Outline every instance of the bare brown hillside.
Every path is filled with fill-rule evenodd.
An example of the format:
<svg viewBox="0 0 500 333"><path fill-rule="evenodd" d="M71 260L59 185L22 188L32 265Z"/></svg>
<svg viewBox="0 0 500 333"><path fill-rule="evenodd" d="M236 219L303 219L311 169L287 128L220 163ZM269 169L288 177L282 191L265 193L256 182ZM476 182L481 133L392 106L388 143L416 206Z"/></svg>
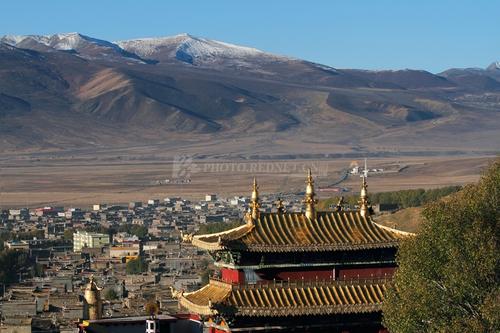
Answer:
<svg viewBox="0 0 500 333"><path fill-rule="evenodd" d="M451 70L440 75L422 71L381 71L341 70L301 60L268 54L262 51L185 35L154 40L141 40L113 43L81 35L72 36L73 50L60 49L58 45L65 42L66 34L50 36L32 36L15 44L6 37L0 43L0 152L11 153L133 147L169 147L209 145L209 149L195 152L202 155L260 156L287 157L338 153L358 155L375 154L483 154L500 150L500 94L498 77L494 69L481 71Z"/></svg>

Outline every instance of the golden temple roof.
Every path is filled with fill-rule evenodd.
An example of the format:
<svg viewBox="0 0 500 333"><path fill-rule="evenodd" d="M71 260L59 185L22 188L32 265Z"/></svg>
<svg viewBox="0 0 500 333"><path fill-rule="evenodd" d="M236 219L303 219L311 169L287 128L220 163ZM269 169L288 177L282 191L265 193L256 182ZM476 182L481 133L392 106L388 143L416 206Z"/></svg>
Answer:
<svg viewBox="0 0 500 333"><path fill-rule="evenodd" d="M190 293L184 293L179 300L181 306L201 315L212 315L226 311L241 316L282 316L319 315L375 312L380 311L386 288L386 280L355 281L347 281L283 282L272 282L267 284L247 285L233 285L219 281L211 280L209 284L197 291Z"/></svg>
<svg viewBox="0 0 500 333"><path fill-rule="evenodd" d="M412 234L379 225L372 221L370 217L364 217L357 211L341 211L339 212L318 212L315 219L309 219L302 213L263 213L251 224L246 224L230 230L214 234L198 235L193 237L192 244L210 251L229 249L237 249L255 252L331 251L397 247L400 240Z"/></svg>

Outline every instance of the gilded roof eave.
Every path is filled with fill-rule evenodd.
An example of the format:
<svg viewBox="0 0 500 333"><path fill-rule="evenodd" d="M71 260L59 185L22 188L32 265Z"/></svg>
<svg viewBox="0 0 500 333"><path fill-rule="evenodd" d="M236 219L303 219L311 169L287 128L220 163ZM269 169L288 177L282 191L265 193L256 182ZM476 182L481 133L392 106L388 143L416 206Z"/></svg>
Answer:
<svg viewBox="0 0 500 333"><path fill-rule="evenodd" d="M201 248L211 251L230 249L244 250L252 252L315 252L361 250L380 248L391 248L398 247L400 240L413 236L413 234L401 231L377 224L369 217L363 217L357 212L320 212L314 220L309 219L302 213L262 213L258 219L254 221L230 230L214 234L198 235L193 237L192 244Z"/></svg>
<svg viewBox="0 0 500 333"><path fill-rule="evenodd" d="M403 238L410 237L414 236L415 234L410 232L406 232L401 230L399 230L386 226L379 224L372 220L372 224L373 223L378 227L383 229L394 233L402 236Z"/></svg>
<svg viewBox="0 0 500 333"><path fill-rule="evenodd" d="M227 240L237 239L244 236L252 230L253 225L247 223L247 224L242 225L235 228L217 233L197 235L193 236L191 243L196 246L211 251L217 250L221 250L225 248L224 243Z"/></svg>
<svg viewBox="0 0 500 333"><path fill-rule="evenodd" d="M244 248L250 252L263 252L261 253L270 252L278 253L295 252L317 252L340 251L347 251L362 250L384 248L394 248L399 246L399 242L393 242L378 243L346 244L327 244L307 245L303 246L297 245L252 245Z"/></svg>
<svg viewBox="0 0 500 333"><path fill-rule="evenodd" d="M380 311L386 289L387 280L357 281L325 281L305 283L280 283L260 285L233 285L218 281L211 280L209 284L197 291L182 295L179 300L181 306L197 314L209 316L228 311L238 316L262 317L275 316L327 315L338 314L371 313Z"/></svg>
<svg viewBox="0 0 500 333"><path fill-rule="evenodd" d="M231 291L231 285L226 283L214 280L211 280L210 283L198 290L186 293L182 292L179 297L179 304L193 312L207 316L217 314L217 310L210 305L226 301Z"/></svg>
<svg viewBox="0 0 500 333"><path fill-rule="evenodd" d="M237 315L241 316L256 317L284 317L291 316L318 315L348 314L374 313L382 310L382 303L369 305L354 305L332 306L326 306L322 305L318 306L296 307L292 308L276 308L266 309L244 308L238 308Z"/></svg>
<svg viewBox="0 0 500 333"><path fill-rule="evenodd" d="M190 301L186 298L181 296L179 299L179 304L190 311L196 313L200 315L209 316L214 315L218 313L216 310L211 308L207 305L201 305L194 303Z"/></svg>

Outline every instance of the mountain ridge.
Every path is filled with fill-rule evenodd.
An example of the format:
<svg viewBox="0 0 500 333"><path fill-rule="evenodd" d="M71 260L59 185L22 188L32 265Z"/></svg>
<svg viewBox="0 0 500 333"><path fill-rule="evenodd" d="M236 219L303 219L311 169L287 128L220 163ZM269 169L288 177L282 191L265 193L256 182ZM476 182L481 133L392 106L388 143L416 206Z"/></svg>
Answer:
<svg viewBox="0 0 500 333"><path fill-rule="evenodd" d="M438 74L412 69L377 71L350 69L338 69L304 60L271 54L256 49L184 34L167 37L110 42L75 33L44 36L3 36L0 42L0 151L44 150L49 149L63 150L81 147L113 147L119 144L138 145L155 143L170 146L181 140L189 140L199 136L209 141L236 140L248 155L286 151L283 145L290 144L290 150L299 153L310 150L304 143L313 138L322 147L342 147L355 151L406 149L451 150L500 149L494 137L499 134L500 122L496 120L500 109L500 71L490 66L485 69L451 69ZM458 143L455 137L458 130L467 140ZM40 120L51 124L49 128L39 127ZM87 125L85 132L79 132L78 123ZM262 138L261 144L254 140L256 135Z"/></svg>
<svg viewBox="0 0 500 333"><path fill-rule="evenodd" d="M278 58L293 60L307 61L293 57L269 53L253 47L244 46L206 38L193 35L185 32L170 36L148 37L127 39L123 40L109 41L93 37L77 32L68 32L45 35L6 35L0 36L0 42L16 47L23 48L23 42L32 40L58 50L67 51L78 49L78 45L82 40L94 43L101 46L112 47L117 47L124 51L131 51L136 50L135 55L146 58L155 52L154 46L170 46L181 41L181 45L186 42L197 42L221 46L231 49L240 50L244 56L263 55ZM366 69L356 69L360 71L374 73L387 72L420 71L438 75L447 71L455 69L451 68L442 72L434 73L424 70L417 70L408 68L402 69L386 69L382 70ZM495 61L484 68L477 67L467 68L456 68L464 70L500 70L500 61ZM333 67L321 64L316 64L325 68L334 69ZM146 50L141 50L141 45ZM352 70L350 67L345 70ZM229 56L235 56L234 53Z"/></svg>

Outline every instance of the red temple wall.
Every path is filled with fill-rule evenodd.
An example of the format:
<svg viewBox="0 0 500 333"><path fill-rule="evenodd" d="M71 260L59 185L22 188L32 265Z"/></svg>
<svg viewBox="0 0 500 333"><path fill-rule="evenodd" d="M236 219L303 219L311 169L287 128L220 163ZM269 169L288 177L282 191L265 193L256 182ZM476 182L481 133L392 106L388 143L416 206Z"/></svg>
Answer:
<svg viewBox="0 0 500 333"><path fill-rule="evenodd" d="M334 274L333 270L312 270L307 271L300 271L280 272L275 275L278 280L301 280L303 279L307 281L315 280L316 278L320 280L331 279Z"/></svg>
<svg viewBox="0 0 500 333"><path fill-rule="evenodd" d="M209 327L211 328L208 328L208 333L226 333L229 331L218 329L213 327Z"/></svg>
<svg viewBox="0 0 500 333"><path fill-rule="evenodd" d="M289 280L293 281L302 280L308 281L332 279L333 275L336 280L379 277L389 277L393 275L396 267L365 267L363 268L338 268L334 270L330 269L326 270L314 270L292 271L284 271L278 272L273 276L278 280ZM242 270L223 268L221 271L221 277L223 281L234 283L245 283L245 274ZM273 275L265 277L261 277L265 280L272 280Z"/></svg>
<svg viewBox="0 0 500 333"><path fill-rule="evenodd" d="M369 268L344 268L338 269L336 279L350 279L361 278L382 277L386 276L389 277L393 275L396 267L371 267Z"/></svg>
<svg viewBox="0 0 500 333"><path fill-rule="evenodd" d="M244 272L238 270L232 269L223 268L222 270L221 268L221 277L223 281L235 283L244 283L245 277L245 276Z"/></svg>
<svg viewBox="0 0 500 333"><path fill-rule="evenodd" d="M321 270L284 271L278 272L261 277L265 280L271 280L274 278L278 280L286 280L290 279L292 281L303 280L308 281L332 279L332 275L336 280L347 279L382 277L389 277L393 275L395 268L393 267L366 267L362 268L341 268Z"/></svg>
<svg viewBox="0 0 500 333"><path fill-rule="evenodd" d="M177 313L173 315L175 317L182 320L186 320L201 321L201 319L200 315L192 313Z"/></svg>

